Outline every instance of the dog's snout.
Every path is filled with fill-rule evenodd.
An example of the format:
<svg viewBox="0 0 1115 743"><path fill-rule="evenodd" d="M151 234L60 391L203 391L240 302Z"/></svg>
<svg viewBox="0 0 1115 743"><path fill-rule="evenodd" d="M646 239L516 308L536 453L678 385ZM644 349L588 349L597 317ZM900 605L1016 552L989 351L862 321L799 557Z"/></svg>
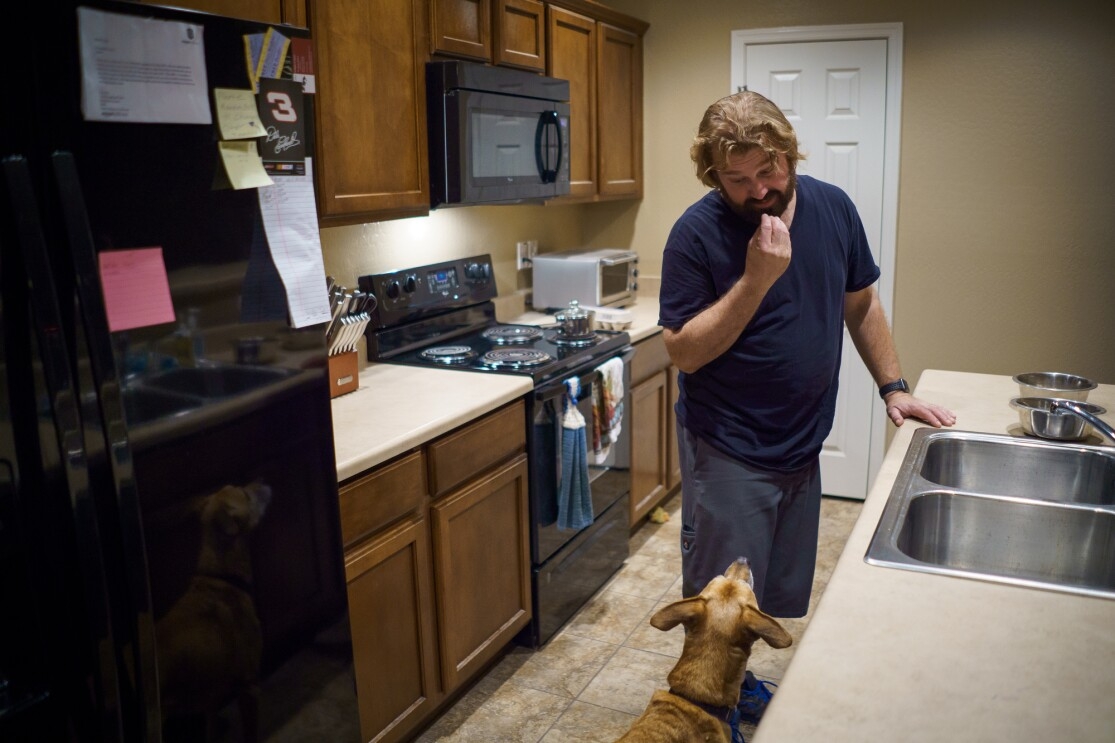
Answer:
<svg viewBox="0 0 1115 743"><path fill-rule="evenodd" d="M754 589L753 579L749 564L749 560L745 557L740 556L728 568L725 572L725 577L734 580L740 580L745 582Z"/></svg>

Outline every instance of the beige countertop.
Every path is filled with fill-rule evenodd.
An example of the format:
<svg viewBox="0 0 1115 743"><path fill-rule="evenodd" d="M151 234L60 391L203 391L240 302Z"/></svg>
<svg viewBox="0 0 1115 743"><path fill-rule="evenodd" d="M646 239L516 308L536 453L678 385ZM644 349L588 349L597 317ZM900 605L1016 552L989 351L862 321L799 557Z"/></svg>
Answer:
<svg viewBox="0 0 1115 743"><path fill-rule="evenodd" d="M842 555L758 731L754 743L821 741L827 743L877 741L929 742L1060 741L1111 743L1115 732L1115 601L869 565L863 559L917 424L906 423L897 432ZM1009 376L925 370L917 385L918 396L946 405L958 413L957 430L1021 435L1017 415L1008 405L1019 389ZM1087 398L1107 408L1106 421L1115 422L1115 385L1102 385Z"/></svg>
<svg viewBox="0 0 1115 743"><path fill-rule="evenodd" d="M359 389L331 400L337 475L342 482L366 470L425 443L530 392L532 385L528 378L513 375L434 369L375 363L360 369ZM657 333L658 305L654 299L641 298L630 308L635 318L629 331L634 343ZM543 325L555 322L554 318L537 312L529 312L504 321Z"/></svg>
<svg viewBox="0 0 1115 743"><path fill-rule="evenodd" d="M338 481L343 481L426 442L528 393L533 388L529 378L512 375L422 368L388 364L371 364L360 370L359 389L331 400Z"/></svg>

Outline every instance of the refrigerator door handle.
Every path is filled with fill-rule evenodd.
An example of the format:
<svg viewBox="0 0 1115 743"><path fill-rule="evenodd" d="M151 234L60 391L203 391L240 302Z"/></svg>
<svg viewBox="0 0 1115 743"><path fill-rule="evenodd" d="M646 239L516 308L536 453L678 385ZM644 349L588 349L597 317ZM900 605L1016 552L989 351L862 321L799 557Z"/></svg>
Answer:
<svg viewBox="0 0 1115 743"><path fill-rule="evenodd" d="M133 468L122 397L97 267L96 253L74 155L61 150L52 154L52 164L73 265L80 316L84 327L91 369L101 412L102 427L115 487L116 509L123 549L133 634L130 661L135 671L135 690L143 719L138 721L144 730L143 740L160 741L162 723L160 710L154 620L141 511Z"/></svg>
<svg viewBox="0 0 1115 743"><path fill-rule="evenodd" d="M92 673L93 692L98 708L97 726L105 740L120 740L123 733L116 641L113 631L108 585L94 499L90 487L90 479L77 397L52 270L29 165L25 157L13 156L3 160L3 172L14 216L17 239L25 267L34 336L37 340L60 459L76 538L86 615L97 668Z"/></svg>

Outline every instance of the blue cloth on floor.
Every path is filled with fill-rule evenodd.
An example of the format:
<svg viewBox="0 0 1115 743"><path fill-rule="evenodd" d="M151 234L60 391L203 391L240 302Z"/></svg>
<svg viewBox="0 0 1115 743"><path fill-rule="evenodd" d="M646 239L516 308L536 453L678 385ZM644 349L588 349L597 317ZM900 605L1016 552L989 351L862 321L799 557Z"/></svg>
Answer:
<svg viewBox="0 0 1115 743"><path fill-rule="evenodd" d="M567 392L565 396L562 424L561 482L558 499L558 516L557 525L559 530L579 530L593 523L593 508L588 476L588 461L586 428L584 418L575 405L580 393L578 380L574 378L566 382Z"/></svg>

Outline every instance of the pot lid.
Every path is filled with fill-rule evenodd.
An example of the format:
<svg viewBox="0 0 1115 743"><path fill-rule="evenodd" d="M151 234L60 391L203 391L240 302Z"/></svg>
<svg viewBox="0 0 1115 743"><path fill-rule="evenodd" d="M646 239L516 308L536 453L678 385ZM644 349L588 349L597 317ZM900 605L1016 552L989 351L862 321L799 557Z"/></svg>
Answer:
<svg viewBox="0 0 1115 743"><path fill-rule="evenodd" d="M581 308L578 300L571 300L568 307L556 313L555 316L558 321L563 322L567 320L579 320L591 318L592 313Z"/></svg>

